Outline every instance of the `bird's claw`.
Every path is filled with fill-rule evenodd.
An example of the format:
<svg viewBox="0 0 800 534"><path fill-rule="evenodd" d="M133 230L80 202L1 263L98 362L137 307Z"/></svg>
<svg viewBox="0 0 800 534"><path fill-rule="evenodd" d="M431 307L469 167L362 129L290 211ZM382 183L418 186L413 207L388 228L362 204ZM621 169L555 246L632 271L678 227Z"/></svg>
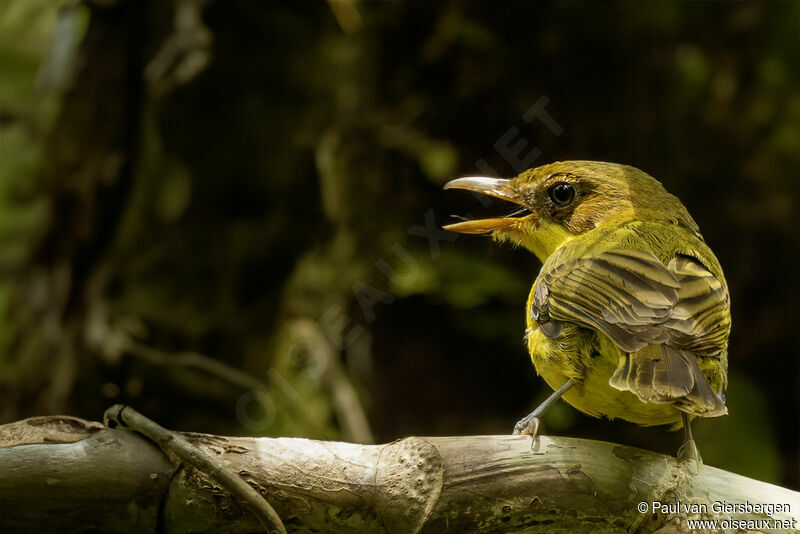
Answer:
<svg viewBox="0 0 800 534"><path fill-rule="evenodd" d="M684 442L678 451L677 456L680 459L688 461L691 469L694 474L698 474L703 463L699 450L694 440L692 439Z"/></svg>
<svg viewBox="0 0 800 534"><path fill-rule="evenodd" d="M540 423L540 419L532 414L531 414L518 421L516 424L513 431L513 435L528 435L535 439L538 433Z"/></svg>

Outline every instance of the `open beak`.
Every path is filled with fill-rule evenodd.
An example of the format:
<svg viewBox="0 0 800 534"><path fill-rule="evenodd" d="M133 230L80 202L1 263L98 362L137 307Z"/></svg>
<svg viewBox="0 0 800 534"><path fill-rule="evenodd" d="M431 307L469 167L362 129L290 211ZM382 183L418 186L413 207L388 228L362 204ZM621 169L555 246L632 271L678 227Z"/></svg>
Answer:
<svg viewBox="0 0 800 534"><path fill-rule="evenodd" d="M511 185L512 180L486 177L465 177L450 181L444 185L444 189L462 189L493 197L522 206L523 210L519 210L507 216L464 221L443 226L444 229L449 231L468 234L481 234L512 227L522 219L527 219L533 216L529 211L523 218L513 216L527 211L527 207L522 197Z"/></svg>

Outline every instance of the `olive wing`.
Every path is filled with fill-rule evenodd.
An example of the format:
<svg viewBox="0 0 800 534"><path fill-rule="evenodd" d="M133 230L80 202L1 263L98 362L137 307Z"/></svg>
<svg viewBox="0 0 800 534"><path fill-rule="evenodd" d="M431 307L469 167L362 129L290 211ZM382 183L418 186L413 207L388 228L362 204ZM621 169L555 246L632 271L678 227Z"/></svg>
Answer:
<svg viewBox="0 0 800 534"><path fill-rule="evenodd" d="M724 348L730 326L728 293L723 284L696 259L678 255L665 265L652 252L624 249L618 249L589 255L544 269L537 281L530 309L531 317L539 323L543 333L549 337L558 337L561 322L574 323L603 332L625 352L635 352L651 345L665 343L710 357Z"/></svg>

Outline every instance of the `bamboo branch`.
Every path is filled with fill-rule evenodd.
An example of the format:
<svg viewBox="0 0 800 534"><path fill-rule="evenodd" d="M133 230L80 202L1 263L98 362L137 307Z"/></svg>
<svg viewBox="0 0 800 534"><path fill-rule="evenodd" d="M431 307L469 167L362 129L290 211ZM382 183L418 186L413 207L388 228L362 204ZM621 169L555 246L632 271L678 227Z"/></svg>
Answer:
<svg viewBox="0 0 800 534"><path fill-rule="evenodd" d="M178 433L167 430L129 407L116 405L108 409L104 416L104 423L110 428L122 428L138 432L156 443L176 463L183 463L200 470L221 484L224 488L252 511L263 527L271 532L286 534L285 528L276 512L263 496L242 480L240 476L228 467L193 445Z"/></svg>
<svg viewBox="0 0 800 534"><path fill-rule="evenodd" d="M774 532L798 532L800 493L706 466L695 476L682 460L634 448L589 440L542 436L532 451L530 438L521 436L411 437L384 445L363 445L292 438L242 438L183 433L182 437L219 463L238 473L253 488L271 503L289 532L372 532L376 533L499 532L688 532L688 519L769 520ZM263 527L250 511L202 468L186 463L177 470L154 444L135 433L105 428L98 424L64 416L34 418L0 426L0 533L97 531L106 532L263 532ZM715 512L714 503L750 504L742 513ZM754 531L769 531L763 523L742 527ZM654 510L654 503L672 506ZM643 502L648 507L645 513L638 511Z"/></svg>

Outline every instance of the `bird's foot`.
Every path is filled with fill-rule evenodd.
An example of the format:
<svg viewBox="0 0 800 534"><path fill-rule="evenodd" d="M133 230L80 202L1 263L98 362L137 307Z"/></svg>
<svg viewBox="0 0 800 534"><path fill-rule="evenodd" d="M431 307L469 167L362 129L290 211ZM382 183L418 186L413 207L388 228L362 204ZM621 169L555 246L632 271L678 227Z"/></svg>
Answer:
<svg viewBox="0 0 800 534"><path fill-rule="evenodd" d="M540 423L540 419L533 412L516 423L513 431L513 435L528 435L535 439L538 433Z"/></svg>
<svg viewBox="0 0 800 534"><path fill-rule="evenodd" d="M694 439L686 440L678 450L677 457L680 459L688 461L690 469L694 474L699 474L701 468L703 464L703 462Z"/></svg>

